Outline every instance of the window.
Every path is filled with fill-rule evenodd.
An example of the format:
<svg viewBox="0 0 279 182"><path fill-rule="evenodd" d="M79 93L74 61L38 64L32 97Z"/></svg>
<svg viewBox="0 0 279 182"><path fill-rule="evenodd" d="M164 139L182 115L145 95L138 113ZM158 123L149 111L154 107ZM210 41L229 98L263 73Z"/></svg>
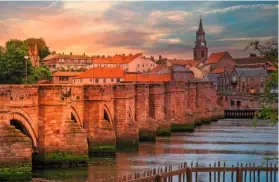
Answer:
<svg viewBox="0 0 279 182"><path fill-rule="evenodd" d="M103 83L106 83L106 78L103 78Z"/></svg>
<svg viewBox="0 0 279 182"><path fill-rule="evenodd" d="M117 82L120 82L120 80L121 79L117 78Z"/></svg>
<svg viewBox="0 0 279 182"><path fill-rule="evenodd" d="M244 77L241 78L242 81L246 81L246 78Z"/></svg>
<svg viewBox="0 0 279 182"><path fill-rule="evenodd" d="M69 77L64 76L60 76L59 79L61 81L68 81L69 79Z"/></svg>
<svg viewBox="0 0 279 182"><path fill-rule="evenodd" d="M237 105L238 107L241 106L241 101L237 101Z"/></svg>
<svg viewBox="0 0 279 182"><path fill-rule="evenodd" d="M90 82L94 81L92 80L94 79L90 79Z"/></svg>
<svg viewBox="0 0 279 182"><path fill-rule="evenodd" d="M97 77L95 80L95 83L99 83L99 79Z"/></svg>
<svg viewBox="0 0 279 182"><path fill-rule="evenodd" d="M142 64L142 67L144 67L144 64Z"/></svg>
<svg viewBox="0 0 279 182"><path fill-rule="evenodd" d="M235 104L233 100L230 100L230 105L233 106L235 105L233 104Z"/></svg>
<svg viewBox="0 0 279 182"><path fill-rule="evenodd" d="M87 60L87 63L91 63L91 60Z"/></svg>
<svg viewBox="0 0 279 182"><path fill-rule="evenodd" d="M114 82L114 80L115 79L111 78L111 82Z"/></svg>

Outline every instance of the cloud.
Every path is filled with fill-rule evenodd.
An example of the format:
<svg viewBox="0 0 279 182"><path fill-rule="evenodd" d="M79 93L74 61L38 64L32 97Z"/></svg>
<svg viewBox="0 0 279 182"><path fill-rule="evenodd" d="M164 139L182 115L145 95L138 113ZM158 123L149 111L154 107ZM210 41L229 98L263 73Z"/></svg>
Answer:
<svg viewBox="0 0 279 182"><path fill-rule="evenodd" d="M65 1L64 4L63 8L66 10L71 10L77 12L92 12L97 13L95 12L102 13L108 10L116 4L117 4L117 2L113 2L105 1L104 2L100 1L96 2L97 1L78 2L68 1L69 2Z"/></svg>
<svg viewBox="0 0 279 182"><path fill-rule="evenodd" d="M277 39L277 37L273 36L268 36L264 37L242 37L226 38L216 40L218 41L254 41L252 40L266 41L274 39Z"/></svg>
<svg viewBox="0 0 279 182"><path fill-rule="evenodd" d="M158 11L153 11L151 12L149 17L153 19L163 19L172 21L177 22L182 21L187 17L192 16L192 13L191 12L181 11L164 11L156 10Z"/></svg>
<svg viewBox="0 0 279 182"><path fill-rule="evenodd" d="M167 43L171 44L178 43L182 43L182 40L180 39L177 38L173 39L159 39L156 41L163 43Z"/></svg>
<svg viewBox="0 0 279 182"><path fill-rule="evenodd" d="M241 5L231 6L226 8L218 9L214 9L206 11L202 11L201 13L206 14L214 14L221 13L232 12L243 9L261 9L265 10L278 9L278 5L264 4L254 4L252 5Z"/></svg>

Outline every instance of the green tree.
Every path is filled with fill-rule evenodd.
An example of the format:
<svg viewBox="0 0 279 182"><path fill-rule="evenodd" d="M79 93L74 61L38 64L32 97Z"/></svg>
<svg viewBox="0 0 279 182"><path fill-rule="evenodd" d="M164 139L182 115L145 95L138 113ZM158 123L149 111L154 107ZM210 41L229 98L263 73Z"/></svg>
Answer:
<svg viewBox="0 0 279 182"><path fill-rule="evenodd" d="M38 83L38 81L43 80L48 80L50 78L51 74L51 72L48 67L44 66L43 67L33 68L31 73L32 74L28 76L28 83L33 84Z"/></svg>
<svg viewBox="0 0 279 182"><path fill-rule="evenodd" d="M39 53L40 60L42 60L51 53L49 49L49 47L47 47L45 40L42 38L37 39L35 38L29 38L25 40L26 43L28 47L34 47L36 43L38 47L38 55Z"/></svg>
<svg viewBox="0 0 279 182"><path fill-rule="evenodd" d="M278 110L273 108L272 105L274 105L278 103L278 97L277 93L272 93L272 90L278 90L278 42L276 41L271 41L262 46L259 42L260 41L254 41L249 44L245 49L246 51L248 48L252 48L260 53L260 55L264 56L275 69L275 71L274 71L268 75L268 78L266 84L264 103L260 111L258 111L255 117L256 121L259 117L260 118L269 120L271 124L276 124L278 121Z"/></svg>
<svg viewBox="0 0 279 182"><path fill-rule="evenodd" d="M13 39L6 42L6 46L5 48L1 48L0 53L0 83L12 84L15 83L22 83L24 82L25 72L25 61L24 57L25 55L26 57L28 48L27 48L26 44L22 41L14 39ZM30 75L32 66L30 61L28 58L27 63L27 73Z"/></svg>

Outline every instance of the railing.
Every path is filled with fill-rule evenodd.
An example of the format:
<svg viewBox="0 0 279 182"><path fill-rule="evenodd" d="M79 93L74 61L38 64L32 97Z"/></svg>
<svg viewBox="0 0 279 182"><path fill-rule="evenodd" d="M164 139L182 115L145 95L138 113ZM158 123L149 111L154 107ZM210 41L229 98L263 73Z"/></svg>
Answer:
<svg viewBox="0 0 279 182"><path fill-rule="evenodd" d="M224 110L224 114L225 118L240 119L250 119L254 118L254 116L257 110L255 109L241 109L237 110Z"/></svg>
<svg viewBox="0 0 279 182"><path fill-rule="evenodd" d="M268 163L264 166L256 166L255 163L251 164L251 163L243 165L243 163L239 164L238 162L236 166L227 167L225 162L221 166L221 161L212 165L211 164L207 167L203 166L199 166L197 162L194 167L193 163L189 166L185 163L179 165L177 170L172 170L172 166L160 167L156 169L142 172L144 173L139 173L124 175L118 177L114 177L106 179L98 180L96 181L103 182L159 182L200 182L222 182L235 182L277 182L278 169L277 164L273 165L272 163L268 164Z"/></svg>

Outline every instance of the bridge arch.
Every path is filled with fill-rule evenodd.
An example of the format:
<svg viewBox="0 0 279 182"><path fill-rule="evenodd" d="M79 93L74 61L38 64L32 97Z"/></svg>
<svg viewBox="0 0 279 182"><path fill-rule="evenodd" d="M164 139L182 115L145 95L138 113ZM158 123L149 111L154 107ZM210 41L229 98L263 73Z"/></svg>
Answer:
<svg viewBox="0 0 279 182"><path fill-rule="evenodd" d="M19 110L15 109L17 110L12 110L9 120L10 120L10 124L14 126L18 129L24 134L28 136L32 141L33 147L36 148L37 148L38 142L38 137L36 134L35 130L32 125L32 120L25 111L21 110L21 109Z"/></svg>
<svg viewBox="0 0 279 182"><path fill-rule="evenodd" d="M71 105L71 120L73 120L77 123L83 128L83 123L80 118L75 108L73 108L75 107Z"/></svg>
<svg viewBox="0 0 279 182"><path fill-rule="evenodd" d="M109 107L105 104L103 106L103 112L104 116L103 116L105 120L107 120L112 124L110 125L114 126L114 123L113 118L110 111Z"/></svg>

